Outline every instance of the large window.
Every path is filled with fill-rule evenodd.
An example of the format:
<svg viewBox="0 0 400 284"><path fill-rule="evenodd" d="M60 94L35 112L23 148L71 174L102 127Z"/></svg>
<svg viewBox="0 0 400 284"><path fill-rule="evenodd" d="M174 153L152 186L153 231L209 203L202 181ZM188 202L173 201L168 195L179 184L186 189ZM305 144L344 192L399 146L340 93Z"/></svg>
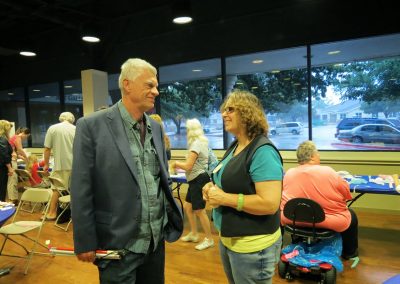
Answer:
<svg viewBox="0 0 400 284"><path fill-rule="evenodd" d="M307 109L308 97L307 89L306 48L304 47L251 54L240 56L230 57L226 59L227 89L228 94L232 89L242 89L250 91L260 99L264 107L265 113L270 126L269 137L276 146L280 149L296 149L299 143L308 139L308 113Z"/></svg>
<svg viewBox="0 0 400 284"><path fill-rule="evenodd" d="M313 93L313 137L319 149L336 150L400 150L400 38L400 34L337 42L311 46L312 62L313 86L322 80L327 87L323 92L319 94ZM369 132L369 135L364 135L360 125L374 125L373 129L384 129L378 125L388 125L394 129L389 132Z"/></svg>
<svg viewBox="0 0 400 284"><path fill-rule="evenodd" d="M59 122L59 116L61 112L60 100L59 91L59 83L48 83L50 84L45 84L30 86L28 91L29 95L30 111L31 130L32 144L33 147L43 147L45 135L48 129L51 125Z"/></svg>
<svg viewBox="0 0 400 284"><path fill-rule="evenodd" d="M15 130L19 127L27 127L26 115L25 104L24 88L15 88L12 89L0 91L0 105L1 103L0 112L0 119L5 119L15 123Z"/></svg>
<svg viewBox="0 0 400 284"><path fill-rule="evenodd" d="M221 64L219 59L207 60L167 66L160 67L159 72L160 85L159 87L161 107L161 114L166 132L170 138L172 147L182 149L187 148L186 130L185 123L187 119L196 118L202 123L205 133L209 140L210 147L217 149L223 149L223 127L221 115L219 111L219 107L222 99L221 88Z"/></svg>
<svg viewBox="0 0 400 284"><path fill-rule="evenodd" d="M110 105L114 104L120 100L121 98L121 92L119 88L119 82L118 84L119 74L110 74L108 77L108 84L110 97L109 99L109 103Z"/></svg>
<svg viewBox="0 0 400 284"><path fill-rule="evenodd" d="M83 116L83 106L82 87L81 80L79 79L77 80L64 81L64 89L65 107L65 111L68 111L74 114L76 120L81 117Z"/></svg>
<svg viewBox="0 0 400 284"><path fill-rule="evenodd" d="M222 149L234 138L229 135L224 135L223 123L219 109L224 96L234 89L243 89L254 93L262 102L270 127L268 136L280 150L295 150L302 141L312 139L320 150L350 150L375 151L400 150L400 34L389 35L291 48L227 57L223 67L219 58L159 67L159 89L160 95L157 101L157 109L161 112L166 132L170 137L172 147L176 149L187 149L186 128L186 120L192 118L199 119L210 142L210 146L215 149ZM58 121L61 110L59 83L49 83L0 91L0 118L16 122L16 127L31 125L33 147L42 147L47 128ZM65 110L73 112L77 119L82 116L82 99L81 80L64 81L63 89ZM118 82L119 74L110 74L108 78L110 98L109 104L115 104L121 97ZM29 112L25 110L24 90L28 90L29 100ZM312 68L307 68L308 58ZM31 113L28 120L25 113ZM224 89L221 82L225 82Z"/></svg>

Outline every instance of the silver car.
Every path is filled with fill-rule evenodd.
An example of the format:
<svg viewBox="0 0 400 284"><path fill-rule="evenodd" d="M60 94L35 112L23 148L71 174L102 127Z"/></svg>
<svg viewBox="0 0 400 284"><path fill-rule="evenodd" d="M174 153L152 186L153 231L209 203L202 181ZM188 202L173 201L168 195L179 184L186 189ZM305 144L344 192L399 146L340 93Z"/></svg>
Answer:
<svg viewBox="0 0 400 284"><path fill-rule="evenodd" d="M302 132L303 128L303 125L299 122L288 122L284 123L278 124L273 129L272 127L270 131L271 135L274 135L286 133L290 133L294 135L298 135Z"/></svg>
<svg viewBox="0 0 400 284"><path fill-rule="evenodd" d="M337 138L342 141L348 142L359 143L364 143L379 142L387 144L400 144L400 131L392 126L384 124L365 124L355 127L350 130L341 130L338 135Z"/></svg>

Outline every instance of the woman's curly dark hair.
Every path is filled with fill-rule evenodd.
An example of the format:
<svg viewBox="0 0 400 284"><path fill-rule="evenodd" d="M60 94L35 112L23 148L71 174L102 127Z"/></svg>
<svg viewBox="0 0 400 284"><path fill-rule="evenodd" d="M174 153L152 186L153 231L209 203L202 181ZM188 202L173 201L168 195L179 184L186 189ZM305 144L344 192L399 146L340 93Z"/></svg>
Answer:
<svg viewBox="0 0 400 284"><path fill-rule="evenodd" d="M263 107L261 103L257 97L253 94L247 91L241 90L233 90L227 97L223 103L220 108L222 114L227 106L234 107L235 111L239 114L241 121L243 125L246 129L247 136L252 139L259 135L267 135L269 127L264 111Z"/></svg>

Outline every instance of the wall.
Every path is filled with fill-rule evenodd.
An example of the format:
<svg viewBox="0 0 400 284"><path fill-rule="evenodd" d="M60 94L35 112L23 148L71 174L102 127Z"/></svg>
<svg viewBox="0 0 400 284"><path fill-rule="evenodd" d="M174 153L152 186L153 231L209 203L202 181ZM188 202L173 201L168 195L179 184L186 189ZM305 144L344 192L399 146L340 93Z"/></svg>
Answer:
<svg viewBox="0 0 400 284"><path fill-rule="evenodd" d="M347 171L352 174L366 175L393 174L400 174L400 152L370 152L320 151L321 160L321 164L330 166L338 171L341 170ZM400 213L400 196L371 194L366 194L356 201L352 206L354 208L380 210L388 210ZM297 166L296 154L295 151L281 151L281 154L284 161L284 170ZM183 150L173 150L172 153L174 159L183 160L187 151ZM215 150L216 155L221 158L224 152L223 150Z"/></svg>
<svg viewBox="0 0 400 284"><path fill-rule="evenodd" d="M321 160L321 164L330 166L338 171L341 170L347 171L352 174L369 175L390 174L400 174L400 152L368 152L320 151ZM395 211L400 214L400 196L371 194L365 194L351 206L358 209L385 210ZM280 151L284 161L284 170L297 166L296 156L295 151ZM172 150L172 155L174 160L183 160L187 152L186 150ZM39 148L27 148L26 150L37 155L42 158L43 149ZM222 150L214 150L215 153L220 160L225 152Z"/></svg>

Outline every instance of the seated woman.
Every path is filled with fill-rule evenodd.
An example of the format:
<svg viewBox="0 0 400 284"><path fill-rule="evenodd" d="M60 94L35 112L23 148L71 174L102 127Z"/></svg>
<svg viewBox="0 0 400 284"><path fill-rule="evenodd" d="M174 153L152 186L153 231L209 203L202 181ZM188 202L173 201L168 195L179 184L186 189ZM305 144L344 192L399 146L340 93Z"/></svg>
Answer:
<svg viewBox="0 0 400 284"><path fill-rule="evenodd" d="M299 197L312 199L320 204L324 211L326 219L323 222L316 224L316 227L326 228L341 233L343 244L342 258L347 259L358 256L358 220L354 211L347 207L347 201L352 199L349 188L349 184L335 171L330 166L321 166L319 154L314 143L310 141L305 141L298 146L297 153L297 158L299 166L289 169L285 175L283 181L283 189L281 206L281 221L283 225L293 223L283 215L283 208L288 200Z"/></svg>

